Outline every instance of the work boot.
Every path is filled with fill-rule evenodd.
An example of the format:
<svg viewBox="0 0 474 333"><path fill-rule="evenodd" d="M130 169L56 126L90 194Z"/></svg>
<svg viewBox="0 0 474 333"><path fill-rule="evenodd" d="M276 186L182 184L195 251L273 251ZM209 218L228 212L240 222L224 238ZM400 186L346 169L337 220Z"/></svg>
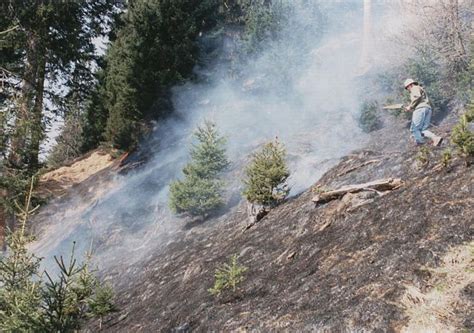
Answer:
<svg viewBox="0 0 474 333"><path fill-rule="evenodd" d="M439 136L438 136L434 138L432 143L434 147L435 146L440 146L443 140L443 138Z"/></svg>

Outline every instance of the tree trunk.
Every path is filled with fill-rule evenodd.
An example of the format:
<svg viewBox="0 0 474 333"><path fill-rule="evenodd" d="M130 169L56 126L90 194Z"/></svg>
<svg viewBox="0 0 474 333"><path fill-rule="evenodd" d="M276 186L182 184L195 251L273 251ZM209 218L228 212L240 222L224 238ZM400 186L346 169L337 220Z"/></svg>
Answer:
<svg viewBox="0 0 474 333"><path fill-rule="evenodd" d="M40 144L44 137L44 132L42 123L43 117L43 107L44 89L44 85L46 66L46 59L42 51L40 56L39 54L38 64L38 68L36 82L36 94L35 101L32 112L31 131L31 144L28 151L29 158L28 158L30 165L29 164L30 169L35 170L39 168L39 162Z"/></svg>
<svg viewBox="0 0 474 333"><path fill-rule="evenodd" d="M38 42L38 38L34 33L30 31L26 33L27 43L25 65L25 70L22 79L21 92L15 117L14 130L11 142L11 148L8 159L11 166L18 169L25 167L27 148L27 140L30 134L29 131L31 119L31 111L33 99L35 94L35 90L37 70L37 63L36 59Z"/></svg>
<svg viewBox="0 0 474 333"><path fill-rule="evenodd" d="M7 218L7 212L4 205L0 205L0 250L5 250L5 238L6 234ZM5 200L7 195L7 191L4 189L0 189L0 197Z"/></svg>

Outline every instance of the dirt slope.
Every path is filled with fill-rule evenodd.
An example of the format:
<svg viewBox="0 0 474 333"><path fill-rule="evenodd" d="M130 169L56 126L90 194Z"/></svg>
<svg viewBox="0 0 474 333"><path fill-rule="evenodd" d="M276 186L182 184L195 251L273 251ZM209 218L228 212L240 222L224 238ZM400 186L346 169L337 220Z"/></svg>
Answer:
<svg viewBox="0 0 474 333"><path fill-rule="evenodd" d="M66 194L71 187L85 181L90 177L111 166L116 163L110 154L99 150L94 150L88 154L66 165L43 174L40 178L39 191L38 195L45 198L58 197Z"/></svg>
<svg viewBox="0 0 474 333"><path fill-rule="evenodd" d="M120 311L105 321L105 330L111 332L294 331L343 332L418 332L421 324L428 332L474 331L472 308L474 304L473 261L474 168L467 169L460 160L455 160L450 168L442 169L437 165L442 149L430 149L430 165L419 166L416 158L418 151L405 139L406 131L395 127L391 129L392 140L401 137L394 151L392 145L376 140L370 150L356 152L342 160L340 164L325 174L315 187L334 189L346 184L359 183L386 177L400 177L405 182L401 188L383 196L375 193L332 201L317 208L310 200L314 194L310 190L278 207L253 227L244 231L247 221L244 204L233 209L231 213L203 224L180 230L174 238L138 263L124 269L123 264L106 273L106 278L115 285ZM247 267L246 278L235 293L228 292L217 298L210 295L208 289L213 285L213 271L233 254L239 255L239 262ZM378 161L350 171L365 162ZM461 263L453 268L453 259ZM449 131L449 125L438 130Z"/></svg>

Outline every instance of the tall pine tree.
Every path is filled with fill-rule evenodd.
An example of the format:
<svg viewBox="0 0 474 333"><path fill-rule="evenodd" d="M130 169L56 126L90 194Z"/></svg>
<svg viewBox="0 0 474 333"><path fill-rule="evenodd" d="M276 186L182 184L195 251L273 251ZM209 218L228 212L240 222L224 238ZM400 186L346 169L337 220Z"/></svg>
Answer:
<svg viewBox="0 0 474 333"><path fill-rule="evenodd" d="M72 73L82 69L83 84L88 85L90 71L86 65L94 59L95 49L93 43L93 38L100 36L107 25L106 20L116 1L111 0L101 1L71 1L57 2L45 0L27 0L23 1L8 0L0 2L0 29L7 32L0 36L2 44L1 50L2 72L8 74L8 82L19 81L19 98L14 101L14 129L9 141L9 162L12 167L34 169L38 168L39 147L44 137L44 100L47 93L53 102L61 100L52 98L55 92L45 92L45 81L55 82L59 81L71 85Z"/></svg>
<svg viewBox="0 0 474 333"><path fill-rule="evenodd" d="M197 38L202 31L214 24L219 1L213 0L137 0L130 2L128 10L124 13L116 39L112 44L107 55L107 65L104 83L104 109L109 113L106 128L106 139L118 148L128 149L136 143L141 132L140 128L144 120L160 118L171 111L170 88L191 75L198 56Z"/></svg>

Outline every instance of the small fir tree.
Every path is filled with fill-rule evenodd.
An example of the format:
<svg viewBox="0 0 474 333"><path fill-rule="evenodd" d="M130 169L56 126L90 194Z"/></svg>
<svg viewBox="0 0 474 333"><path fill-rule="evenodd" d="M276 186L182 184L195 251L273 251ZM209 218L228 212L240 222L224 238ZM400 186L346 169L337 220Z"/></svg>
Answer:
<svg viewBox="0 0 474 333"><path fill-rule="evenodd" d="M269 206L274 206L286 198L289 193L287 182L290 173L286 163L286 150L282 144L275 140L264 145L262 149L253 155L252 160L246 170L245 188L243 194L249 202Z"/></svg>
<svg viewBox="0 0 474 333"><path fill-rule="evenodd" d="M214 286L207 290L214 296L218 296L226 289L231 289L234 293L237 289L237 285L241 283L245 279L244 274L248 268L244 266L239 265L237 261L237 255L233 255L230 259L230 264L225 263L215 270L215 279Z"/></svg>
<svg viewBox="0 0 474 333"><path fill-rule="evenodd" d="M30 183L30 189L28 193L25 197L25 204L21 208L15 200L15 203L18 209L18 218L20 222L18 230L9 234L6 239L7 245L7 255L4 257L0 257L0 331L11 332L25 332L34 331L39 321L40 315L41 293L41 285L38 272L41 259L28 252L27 245L32 238L25 236L25 227L27 219L38 207L31 209L31 198L34 182L33 178Z"/></svg>
<svg viewBox="0 0 474 333"><path fill-rule="evenodd" d="M451 139L453 143L457 146L459 152L465 159L466 165L470 165L472 159L474 155L474 133L469 128L469 124L470 114L464 114L461 118L458 124L454 127L451 135Z"/></svg>
<svg viewBox="0 0 474 333"><path fill-rule="evenodd" d="M173 211L177 213L187 213L193 216L205 216L216 209L223 204L222 195L223 182L219 178L220 174L228 167L229 163L226 156L225 147L226 139L220 136L214 123L209 122L205 122L203 126L198 127L194 135L198 143L192 147L190 154L192 159L190 163L185 166L183 170L185 177L183 180L178 180L171 183L170 188L170 206Z"/></svg>
<svg viewBox="0 0 474 333"><path fill-rule="evenodd" d="M450 165L452 161L452 155L451 150L447 149L445 149L442 154L441 160L441 164L443 168L448 168Z"/></svg>
<svg viewBox="0 0 474 333"><path fill-rule="evenodd" d="M101 286L100 282L89 269L89 258L84 264L79 264L75 258L73 249L69 261L65 262L62 257L54 258L59 268L59 275L53 279L46 271L45 274L47 279L42 290L42 295L43 309L40 319L40 326L42 331L49 332L71 332L79 330L88 318L95 318L99 319L99 326L101 327L103 317L108 314L117 310L113 303L113 291L107 286Z"/></svg>
<svg viewBox="0 0 474 333"><path fill-rule="evenodd" d="M17 204L20 227L8 235L6 256L0 258L0 332L70 332L79 330L87 318L97 318L101 320L103 316L115 310L111 300L113 296L110 290L104 290L99 281L88 268L88 263L80 264L76 260L73 249L69 262L65 263L62 257L54 257L59 268L59 275L53 278L45 270L44 275L39 273L40 259L27 251L27 245L31 238L25 235L25 227L29 217L38 208L31 209L31 202L34 180L32 180L25 200L25 204L22 208Z"/></svg>
<svg viewBox="0 0 474 333"><path fill-rule="evenodd" d="M94 317L99 318L99 330L103 329L102 328L102 322L104 317L109 314L118 310L113 301L114 296L114 292L111 286L107 285L103 286L98 286L93 297L89 299L88 303L90 310L90 317Z"/></svg>

